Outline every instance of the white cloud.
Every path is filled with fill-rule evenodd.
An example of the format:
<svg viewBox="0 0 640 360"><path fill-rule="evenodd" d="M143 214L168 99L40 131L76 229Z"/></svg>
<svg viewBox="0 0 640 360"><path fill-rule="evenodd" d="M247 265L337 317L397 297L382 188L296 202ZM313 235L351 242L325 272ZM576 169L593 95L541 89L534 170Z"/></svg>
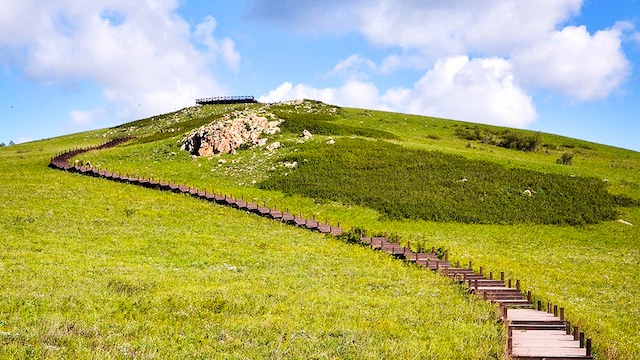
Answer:
<svg viewBox="0 0 640 360"><path fill-rule="evenodd" d="M398 69L403 68L407 68L415 70L423 70L427 69L430 62L428 57L423 54L417 54L405 53L403 54L392 54L384 58L381 64L377 67L378 71L382 74L388 74L392 73Z"/></svg>
<svg viewBox="0 0 640 360"><path fill-rule="evenodd" d="M330 71L326 74L329 76L341 77L351 79L366 80L372 75L388 75L401 68L407 68L415 70L423 70L427 69L428 59L424 55L418 54L402 53L404 54L392 54L385 57L379 65L369 59L358 54L354 54L341 61Z"/></svg>
<svg viewBox="0 0 640 360"><path fill-rule="evenodd" d="M240 55L236 50L234 42L227 38L220 40L216 39L213 35L213 32L217 26L216 20L211 16L206 16L204 21L196 26L195 35L200 42L206 45L208 49L208 53L214 57L220 55L229 67L235 70L239 69Z"/></svg>
<svg viewBox="0 0 640 360"><path fill-rule="evenodd" d="M411 0L398 1L392 0L370 0L306 2L295 0L253 0L252 16L275 22L289 24L301 29L313 32L356 30L373 43L388 46L400 46L406 49L420 48L435 58L469 52L505 54L515 47L533 42L539 37L555 30L557 26L579 12L583 0L541 0L533 2L516 0L458 1Z"/></svg>
<svg viewBox="0 0 640 360"><path fill-rule="evenodd" d="M359 79L368 78L368 74L372 71L375 71L377 68L376 64L371 60L356 54L353 54L338 63L328 74L331 76L342 76L353 79Z"/></svg>
<svg viewBox="0 0 640 360"><path fill-rule="evenodd" d="M85 111L79 110L72 110L69 115L70 119L73 124L81 126L85 126L94 122L107 112L102 108L97 108L90 110Z"/></svg>
<svg viewBox="0 0 640 360"><path fill-rule="evenodd" d="M29 137L19 137L13 142L16 144L20 144L30 142L35 140Z"/></svg>
<svg viewBox="0 0 640 360"><path fill-rule="evenodd" d="M379 0L371 4L363 4L357 30L366 36L373 43L389 46L401 46L406 49L418 48L436 57L472 52L477 53L506 55L513 48L533 41L537 38L555 29L557 25L579 11L582 0L551 0L531 2L514 0L468 1L443 2L439 1L405 1L400 3L387 0Z"/></svg>
<svg viewBox="0 0 640 360"><path fill-rule="evenodd" d="M617 22L613 28L589 33L584 26L563 26L579 13L584 0L542 0L538 1L500 0L477 1L473 0L451 1L421 0L356 0L347 2L335 0L311 3L289 0L253 0L252 15L311 31L357 31L373 44L384 47L401 47L405 55L389 55L379 66L367 65L359 58L360 73L358 78L363 79L362 71L368 68L380 74L388 74L401 67L422 69L440 59L461 54L473 54L474 58L498 57L510 60L517 68L513 72L514 80L531 88L544 89L552 94L559 93L579 101L604 99L622 85L629 74L629 65L620 45L623 40L640 41L640 37L630 22ZM351 20L334 27L337 16ZM273 7L288 5L286 12L272 11Z"/></svg>
<svg viewBox="0 0 640 360"><path fill-rule="evenodd" d="M32 0L5 0L0 15L0 45L19 55L12 66L21 68L32 81L59 84L66 84L87 81L101 88L111 114L126 117L137 117L169 111L193 104L196 97L223 94L227 92L216 80L210 69L213 64L237 71L240 57L232 40L226 38L218 39L213 34L216 27L215 18L208 17L193 29L176 12L178 0L168 0L133 2L122 0L104 0L85 2L70 0L47 2ZM76 124L100 117L92 110L75 110L70 115L70 120Z"/></svg>
<svg viewBox="0 0 640 360"><path fill-rule="evenodd" d="M373 83L354 80L350 80L340 87L319 89L303 84L299 84L295 86L289 82L284 83L268 93L259 97L258 101L268 103L286 101L296 99L313 99L340 106L374 108L378 108L380 98L377 87Z"/></svg>
<svg viewBox="0 0 640 360"><path fill-rule="evenodd" d="M374 83L351 80L340 87L318 89L308 85L285 83L260 98L261 102L274 102L305 98L314 99L338 105L404 112L516 127L524 127L536 119L537 115L532 100L514 81L511 64L506 60L499 58L476 59L470 60L466 55L441 59L411 88L400 87L387 90L382 96Z"/></svg>
<svg viewBox="0 0 640 360"><path fill-rule="evenodd" d="M412 113L444 117L476 122L517 127L524 127L536 119L537 115L531 98L515 83L510 62L500 58L487 58L470 60L465 56L458 56L438 60L433 68L428 71L411 89L399 88L389 90L383 97L383 102L392 109L403 109Z"/></svg>
<svg viewBox="0 0 640 360"><path fill-rule="evenodd" d="M517 52L512 58L517 67L519 77L524 81L535 86L543 87L566 95L581 101L593 100L606 98L613 91L620 86L629 73L629 63L621 49L621 30L616 28L599 31L592 35L588 33L585 26L568 26L561 30L553 32L539 43L530 48Z"/></svg>

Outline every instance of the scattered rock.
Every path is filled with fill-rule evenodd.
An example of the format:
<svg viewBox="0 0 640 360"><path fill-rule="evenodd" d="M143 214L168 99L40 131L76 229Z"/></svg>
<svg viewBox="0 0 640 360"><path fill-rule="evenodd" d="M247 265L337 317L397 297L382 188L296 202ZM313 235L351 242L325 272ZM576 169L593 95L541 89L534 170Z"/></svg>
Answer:
<svg viewBox="0 0 640 360"><path fill-rule="evenodd" d="M533 195L532 191L528 189L527 189L523 191L522 195L530 197L534 196Z"/></svg>
<svg viewBox="0 0 640 360"><path fill-rule="evenodd" d="M305 140L308 140L312 138L313 136L309 131L305 129L302 134L302 138Z"/></svg>
<svg viewBox="0 0 640 360"><path fill-rule="evenodd" d="M335 140L331 138L330 137L327 141L327 144L331 145L335 144Z"/></svg>
<svg viewBox="0 0 640 360"><path fill-rule="evenodd" d="M283 166L289 168L294 168L297 164L297 162L295 161L291 162L285 162L284 161Z"/></svg>
<svg viewBox="0 0 640 360"><path fill-rule="evenodd" d="M267 150L270 151L275 151L275 150L280 148L281 145L280 142L275 142L267 146Z"/></svg>
<svg viewBox="0 0 640 360"><path fill-rule="evenodd" d="M633 226L633 224L622 219L618 219L617 222L625 225L632 226Z"/></svg>

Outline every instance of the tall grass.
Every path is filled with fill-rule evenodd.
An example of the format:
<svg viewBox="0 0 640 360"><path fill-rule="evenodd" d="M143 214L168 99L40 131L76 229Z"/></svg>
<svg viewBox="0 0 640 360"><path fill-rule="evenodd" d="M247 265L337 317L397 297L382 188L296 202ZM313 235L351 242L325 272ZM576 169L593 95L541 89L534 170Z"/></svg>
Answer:
<svg viewBox="0 0 640 360"><path fill-rule="evenodd" d="M451 260L472 261L486 271L506 271L508 277L520 279L524 288L532 290L536 299L551 301L567 309L567 317L593 338L597 359L635 359L640 350L636 334L640 329L640 287L637 280L640 276L640 207L640 153L558 136L486 126L492 132L501 133L507 130L539 137L542 146L535 152L518 151L453 136L456 128L475 125L442 119L359 109L341 108L331 115L330 123L379 130L396 135L393 141L402 152L417 150L421 153L433 150L451 155L461 163L471 160L486 163L488 169L496 169L504 174L526 170L547 179L559 179L569 187L584 182L589 189L592 180L597 194L603 190L604 208L611 206L612 195L616 214L613 220L622 219L634 225L610 221L575 226L534 224L530 222L515 222L511 224L486 224L400 219L395 219L371 207L301 195L285 195L282 191L261 189L256 186L273 174L283 176L282 162L314 147L334 146L352 142L351 134L342 136L331 135L338 143L329 146L322 135L315 136L317 144L298 144L298 134L283 133L273 140L282 142L282 148L273 154L259 149L244 150L233 156L226 155L210 159L195 159L177 149L182 132L160 141L131 145L83 156L80 160L118 171L169 179L274 205L308 217L327 218L334 224L341 220L343 228L362 227L374 232L390 232L400 235L402 243L410 241L412 245L448 249ZM423 316L430 340L421 343L427 350L416 357L456 357L458 353L443 355L454 347L470 358L492 357L475 353L463 344L456 332L434 333L440 325L464 328L478 325L479 320L451 320ZM19 163L39 152L53 152L87 143L98 144L111 129L89 135L84 134L13 148L0 149L0 158L9 163ZM23 210L32 207L31 187L17 185L29 182L15 173L32 174L31 170L14 168L8 174L0 185L12 184L1 189L3 195L9 191L26 196L28 200L18 203L4 195L1 204L19 226L32 226L31 218L39 217ZM135 191L136 195L120 204L119 211L122 215L109 223L127 219L125 209L130 208L131 222L159 227L168 232L186 227L165 218L137 217L145 212L134 206L149 193ZM167 126L187 132L180 124L193 119L234 110L224 106L201 107L198 113L186 114L158 122L152 121L129 132L148 136ZM84 187L64 194L84 202L87 194L104 199L114 188ZM236 224L238 229L249 229L256 239L268 237L270 225L258 226L242 217ZM305 102L284 110L303 113L330 112L329 107ZM159 237L169 244L161 249L175 253L188 251L167 237ZM438 312L455 313L460 305L429 304ZM195 228L215 235L225 227L216 223ZM571 167L555 164L565 151L574 155ZM314 156L303 157L288 177L305 168ZM24 275L21 281L40 293L33 276ZM162 196L141 204L158 206L170 200ZM135 289L114 281L110 288L141 293ZM459 180L472 178L462 173L452 177L450 185L460 186ZM29 252L11 252L14 261L25 261ZM308 236L294 232L277 239L295 238L297 243ZM376 262L383 273L394 274L398 270ZM523 185L512 188L518 201L522 201ZM357 283L360 272L350 268L350 280ZM367 298L379 306L389 300L370 296ZM317 291L326 291L342 283L318 286ZM408 288L424 280L413 279L401 285ZM42 178L41 182L61 182L57 176ZM371 157L371 164L378 166L376 158L387 155L378 153ZM449 336L447 346L433 340ZM415 301L421 302L432 295L419 295ZM469 347L484 343L470 338ZM397 343L384 338L377 345ZM54 188L32 192L45 195ZM311 243L323 240L311 234ZM39 234L40 239L51 238L51 234ZM537 190L529 200L539 200ZM66 180L54 189L66 188ZM198 211L186 213L198 219ZM375 142L363 141L366 146L375 146ZM39 169L46 164L43 154ZM227 258L222 263L237 265ZM98 219L110 219L109 212ZM251 109L267 107L258 103ZM87 212L91 207L75 208ZM327 357L341 357L332 352ZM492 181L485 186L492 190ZM0 331L11 332L7 326ZM87 179L89 185L97 179ZM405 164L412 167L413 159ZM320 256L335 257L333 253Z"/></svg>
<svg viewBox="0 0 640 360"><path fill-rule="evenodd" d="M0 148L0 326L0 359L190 358L251 359L276 358L412 358L457 359L500 358L504 336L490 306L467 295L445 279L367 249L178 194L165 193L49 169L49 156L63 149L101 143L102 132ZM121 147L131 156L150 143Z"/></svg>

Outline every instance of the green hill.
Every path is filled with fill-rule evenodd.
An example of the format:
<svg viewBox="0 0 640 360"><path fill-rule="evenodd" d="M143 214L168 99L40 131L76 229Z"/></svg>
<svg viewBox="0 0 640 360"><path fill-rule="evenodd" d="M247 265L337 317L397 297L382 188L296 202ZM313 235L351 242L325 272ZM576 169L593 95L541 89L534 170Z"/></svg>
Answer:
<svg viewBox="0 0 640 360"><path fill-rule="evenodd" d="M504 347L503 329L495 322L491 306L470 297L441 277L362 248L184 196L158 192L47 169L49 157L68 148L100 144L110 138L131 134L137 139L116 148L81 155L77 161L120 172L170 180L267 203L289 211L378 232L389 232L415 247L447 249L451 260L467 261L518 280L538 298L566 308L567 317L592 337L598 358L632 359L640 350L635 333L640 329L639 230L640 218L640 153L558 136L433 118L338 107L310 101L289 104L213 105L187 109L107 129L0 148L0 228L4 235L0 272L0 339L5 357L126 357L313 358L500 358ZM269 138L281 145L273 152L253 147L211 159L195 158L178 148L181 139L193 129L216 120L235 110L251 111L282 120L282 132ZM299 141L304 128L315 134L310 141Z"/></svg>

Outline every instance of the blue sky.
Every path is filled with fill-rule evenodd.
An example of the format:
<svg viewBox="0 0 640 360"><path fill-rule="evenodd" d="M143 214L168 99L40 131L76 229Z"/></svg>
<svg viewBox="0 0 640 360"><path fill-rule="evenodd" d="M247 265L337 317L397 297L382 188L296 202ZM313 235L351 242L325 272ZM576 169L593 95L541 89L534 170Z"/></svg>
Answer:
<svg viewBox="0 0 640 360"><path fill-rule="evenodd" d="M250 0L228 1L159 0L138 1L116 0L72 1L5 0L0 12L0 142L24 142L113 125L194 105L194 98L221 95L253 95L266 102L308 97L334 104L444 117L549 132L640 151L640 71L640 3L635 0L608 1L600 0L480 1L392 0Z"/></svg>

